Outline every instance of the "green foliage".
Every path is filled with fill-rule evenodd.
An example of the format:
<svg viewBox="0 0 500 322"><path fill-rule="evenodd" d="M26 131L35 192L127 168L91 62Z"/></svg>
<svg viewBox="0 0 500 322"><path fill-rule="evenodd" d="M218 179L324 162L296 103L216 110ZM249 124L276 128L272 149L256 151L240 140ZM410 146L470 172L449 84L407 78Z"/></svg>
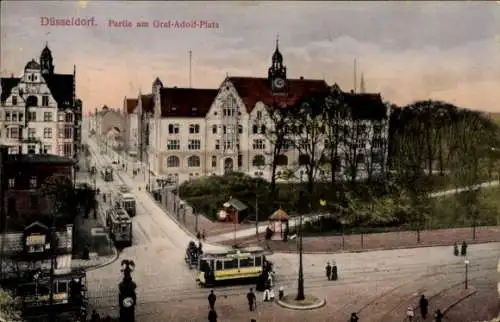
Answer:
<svg viewBox="0 0 500 322"><path fill-rule="evenodd" d="M7 321L21 321L20 314L20 313L12 296L4 290L0 289L0 318L2 318L6 320Z"/></svg>

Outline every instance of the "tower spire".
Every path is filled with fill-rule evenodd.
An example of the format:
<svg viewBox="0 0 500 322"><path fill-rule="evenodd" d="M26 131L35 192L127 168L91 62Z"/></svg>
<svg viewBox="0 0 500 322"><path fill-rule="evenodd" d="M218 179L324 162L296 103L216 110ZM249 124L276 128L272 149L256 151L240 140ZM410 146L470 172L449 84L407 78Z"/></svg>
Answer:
<svg viewBox="0 0 500 322"><path fill-rule="evenodd" d="M276 38L276 49L278 52L279 48L279 33L277 33Z"/></svg>
<svg viewBox="0 0 500 322"><path fill-rule="evenodd" d="M192 86L192 51L190 50L188 51L189 57L189 88L193 87Z"/></svg>

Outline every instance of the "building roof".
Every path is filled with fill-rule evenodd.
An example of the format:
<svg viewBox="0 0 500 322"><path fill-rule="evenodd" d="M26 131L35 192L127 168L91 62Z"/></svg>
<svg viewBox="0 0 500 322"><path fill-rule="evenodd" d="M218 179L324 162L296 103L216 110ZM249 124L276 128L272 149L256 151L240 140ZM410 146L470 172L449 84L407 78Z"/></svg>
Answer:
<svg viewBox="0 0 500 322"><path fill-rule="evenodd" d="M298 79L287 79L287 94L283 96L274 96L267 78L243 77L230 77L226 79L232 83L241 99L242 99L249 113L254 109L256 102L261 102L268 106L273 106L277 105L281 107L288 107L293 106L300 100L306 96L316 92L322 92L328 90L328 85L324 80Z"/></svg>
<svg viewBox="0 0 500 322"><path fill-rule="evenodd" d="M218 89L178 88L175 87L171 88L160 88L161 113L161 117L205 117L208 112L218 93Z"/></svg>
<svg viewBox="0 0 500 322"><path fill-rule="evenodd" d="M141 95L142 112L145 113L153 113L154 111L154 105L153 96L152 94L148 94L146 95Z"/></svg>
<svg viewBox="0 0 500 322"><path fill-rule="evenodd" d="M249 208L244 204L244 203L239 200L235 198L229 198L231 199L222 205L226 208L232 207L238 211L243 211Z"/></svg>
<svg viewBox="0 0 500 322"><path fill-rule="evenodd" d="M23 235L22 231L21 233L5 233L3 237L0 233L0 248L1 246L5 239L5 244L3 248L6 254L14 254L23 251ZM71 244L72 246L71 237L67 231L56 231L57 248L59 251L63 250L71 252Z"/></svg>
<svg viewBox="0 0 500 322"><path fill-rule="evenodd" d="M33 58L31 61L26 64L25 69L40 69L41 67Z"/></svg>
<svg viewBox="0 0 500 322"><path fill-rule="evenodd" d="M74 75L70 74L47 74L43 76L50 90L52 95L57 102L60 109L67 108L71 108L73 105Z"/></svg>
<svg viewBox="0 0 500 322"><path fill-rule="evenodd" d="M75 162L73 159L56 155L46 154L8 154L5 163L8 164L16 163L18 164L22 163L39 164L54 164L71 165Z"/></svg>
<svg viewBox="0 0 500 322"><path fill-rule="evenodd" d="M0 81L1 87L1 91L2 91L0 99L1 103L4 103L6 99L10 96L12 89L17 86L20 81L20 78L10 77L6 77L8 78L1 78Z"/></svg>
<svg viewBox="0 0 500 322"><path fill-rule="evenodd" d="M387 116L387 106L383 102L380 94L376 93L342 93L342 96L345 102L350 108L351 114L353 119L378 120L385 119Z"/></svg>
<svg viewBox="0 0 500 322"><path fill-rule="evenodd" d="M125 103L126 113L128 114L132 114L135 110L138 104L138 99L133 99L135 98L129 99L130 98L125 98Z"/></svg>

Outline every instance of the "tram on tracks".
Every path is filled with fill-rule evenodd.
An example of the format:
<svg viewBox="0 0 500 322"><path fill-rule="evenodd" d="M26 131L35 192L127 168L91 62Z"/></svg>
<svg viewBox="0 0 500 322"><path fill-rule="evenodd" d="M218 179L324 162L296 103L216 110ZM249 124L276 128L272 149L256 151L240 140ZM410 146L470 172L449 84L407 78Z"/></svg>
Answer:
<svg viewBox="0 0 500 322"><path fill-rule="evenodd" d="M117 193L116 198L116 206L119 207L123 208L127 212L130 217L134 217L136 214L136 202L135 197L133 194L121 187L119 192Z"/></svg>
<svg viewBox="0 0 500 322"><path fill-rule="evenodd" d="M103 180L107 182L112 181L113 181L113 168L109 167L105 167L102 171L101 169L101 176Z"/></svg>
<svg viewBox="0 0 500 322"><path fill-rule="evenodd" d="M132 245L132 222L126 210L120 207L114 207L116 208L109 209L106 214L106 223L108 227L110 236L116 247L128 247Z"/></svg>
<svg viewBox="0 0 500 322"><path fill-rule="evenodd" d="M198 275L196 280L201 287L210 287L230 282L232 283L236 282L240 283L257 282L261 276L265 275L272 268L272 264L266 259L266 255L271 254L260 247L247 247L249 248L236 249L219 252L205 252L199 255L198 266Z"/></svg>

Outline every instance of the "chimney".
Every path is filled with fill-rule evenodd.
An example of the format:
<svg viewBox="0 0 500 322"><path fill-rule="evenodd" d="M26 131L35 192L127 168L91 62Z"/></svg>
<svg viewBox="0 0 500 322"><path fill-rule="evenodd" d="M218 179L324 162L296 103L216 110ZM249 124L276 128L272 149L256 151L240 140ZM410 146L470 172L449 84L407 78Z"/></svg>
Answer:
<svg viewBox="0 0 500 322"><path fill-rule="evenodd" d="M14 74L12 72L11 74L11 78L14 78Z"/></svg>
<svg viewBox="0 0 500 322"><path fill-rule="evenodd" d="M304 77L302 76L300 76L300 80L304 80Z"/></svg>

